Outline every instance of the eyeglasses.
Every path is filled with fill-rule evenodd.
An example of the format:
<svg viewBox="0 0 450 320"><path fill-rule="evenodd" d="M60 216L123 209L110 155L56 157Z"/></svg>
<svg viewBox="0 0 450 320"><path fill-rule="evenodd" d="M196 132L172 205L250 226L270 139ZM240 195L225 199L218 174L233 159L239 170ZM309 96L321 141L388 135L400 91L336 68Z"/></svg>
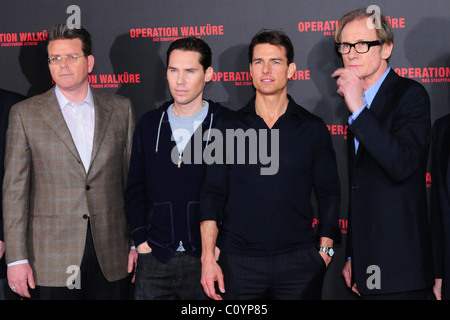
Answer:
<svg viewBox="0 0 450 320"><path fill-rule="evenodd" d="M67 63L68 64L75 64L78 60L80 58L86 56L84 55L68 55L70 56L62 57L58 56L54 57L49 57L48 59L48 63L51 65L59 65L64 62L63 61Z"/></svg>
<svg viewBox="0 0 450 320"><path fill-rule="evenodd" d="M363 41L351 44L349 43L336 43L336 50L338 54L346 54L350 53L352 47L355 48L355 51L360 54L367 53L373 45L374 46L378 46L383 44L383 42L379 40L375 40L377 41Z"/></svg>

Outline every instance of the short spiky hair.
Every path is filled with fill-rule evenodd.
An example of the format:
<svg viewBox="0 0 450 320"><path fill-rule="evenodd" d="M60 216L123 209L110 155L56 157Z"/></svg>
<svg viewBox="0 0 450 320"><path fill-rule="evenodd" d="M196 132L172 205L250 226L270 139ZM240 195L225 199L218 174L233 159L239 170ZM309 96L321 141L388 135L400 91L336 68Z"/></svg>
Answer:
<svg viewBox="0 0 450 320"><path fill-rule="evenodd" d="M90 33L86 29L82 28L70 28L65 24L55 24L52 28L48 34L47 43L47 47L50 42L55 40L74 39L80 39L82 43L82 48L84 55L88 56L92 54L92 42Z"/></svg>
<svg viewBox="0 0 450 320"><path fill-rule="evenodd" d="M249 48L248 53L249 63L252 63L254 47L258 44L264 44L266 43L278 46L281 46L285 48L288 65L294 61L294 48L292 43L290 39L284 32L277 30L271 30L263 29L256 34L252 39Z"/></svg>
<svg viewBox="0 0 450 320"><path fill-rule="evenodd" d="M168 67L169 61L169 57L173 50L192 51L200 53L200 59L199 61L203 68L205 72L211 65L212 58L212 54L211 50L209 46L206 42L201 39L193 37L186 37L188 38L183 38L176 40L172 42L166 53L166 64Z"/></svg>

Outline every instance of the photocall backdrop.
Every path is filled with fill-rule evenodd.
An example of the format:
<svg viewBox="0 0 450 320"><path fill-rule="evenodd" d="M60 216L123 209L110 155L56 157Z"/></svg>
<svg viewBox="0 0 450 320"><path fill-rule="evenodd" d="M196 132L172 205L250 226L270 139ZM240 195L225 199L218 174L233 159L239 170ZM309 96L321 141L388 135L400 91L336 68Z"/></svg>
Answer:
<svg viewBox="0 0 450 320"><path fill-rule="evenodd" d="M341 97L336 92L336 82L331 77L332 72L343 64L334 51L334 33L339 17L353 9L377 5L390 20L395 32L394 50L389 64L398 73L422 83L430 94L432 106L432 121L449 113L450 49L449 33L450 27L450 1L396 0L359 1L345 0L287 0L279 1L257 0L99 0L95 1L81 0L18 0L0 2L0 88L17 92L30 97L44 92L53 86L48 68L45 41L47 32L54 23L66 23L76 12L67 8L72 5L78 6L81 23L92 35L95 66L90 78L92 87L125 96L131 99L138 119L147 111L155 108L170 98L165 76L165 53L171 41L183 36L197 36L206 41L212 49L214 74L212 81L206 86L205 97L217 101L234 110L241 108L254 94L248 69L247 49L252 36L263 28L281 29L289 35L295 47L296 73L288 84L288 92L296 102L323 119L329 127L337 157L342 187L342 203L340 217L343 242L335 248L336 253L324 281L323 299L354 299L355 295L346 288L341 272L346 260L345 251L347 224L347 175L346 142L348 112ZM431 178L429 174L423 179L427 186L431 186Z"/></svg>

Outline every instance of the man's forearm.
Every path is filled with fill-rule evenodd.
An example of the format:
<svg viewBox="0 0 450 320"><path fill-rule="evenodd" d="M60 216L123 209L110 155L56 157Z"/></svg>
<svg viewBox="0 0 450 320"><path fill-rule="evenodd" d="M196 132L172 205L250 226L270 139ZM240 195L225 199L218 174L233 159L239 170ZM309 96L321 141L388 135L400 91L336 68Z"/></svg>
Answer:
<svg viewBox="0 0 450 320"><path fill-rule="evenodd" d="M215 259L215 249L218 233L218 229L217 224L215 220L206 220L201 222L200 227L202 243L202 262L211 261L210 259Z"/></svg>

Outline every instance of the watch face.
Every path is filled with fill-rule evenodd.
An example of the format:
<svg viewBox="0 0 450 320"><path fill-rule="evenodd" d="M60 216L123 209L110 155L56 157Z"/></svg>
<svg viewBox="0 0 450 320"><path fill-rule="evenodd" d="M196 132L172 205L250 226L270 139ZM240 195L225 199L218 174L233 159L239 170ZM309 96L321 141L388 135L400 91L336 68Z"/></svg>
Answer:
<svg viewBox="0 0 450 320"><path fill-rule="evenodd" d="M331 258L334 254L334 252L333 248L330 248L328 252L328 254Z"/></svg>

